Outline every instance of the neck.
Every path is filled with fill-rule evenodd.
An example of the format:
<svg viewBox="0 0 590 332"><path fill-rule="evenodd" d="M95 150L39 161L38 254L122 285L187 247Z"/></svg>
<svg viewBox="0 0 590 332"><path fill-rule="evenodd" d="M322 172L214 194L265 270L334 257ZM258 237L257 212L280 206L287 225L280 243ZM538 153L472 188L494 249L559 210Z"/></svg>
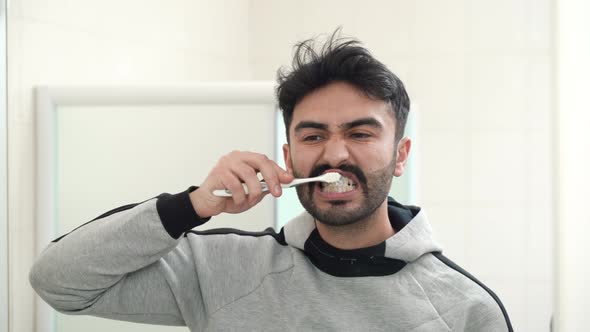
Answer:
<svg viewBox="0 0 590 332"><path fill-rule="evenodd" d="M388 217L387 204L387 199L380 205L375 212L366 218L349 225L339 226L333 226L324 224L316 220L316 226L322 239L332 246L337 248L346 250L363 248L376 245L384 241L395 234Z"/></svg>

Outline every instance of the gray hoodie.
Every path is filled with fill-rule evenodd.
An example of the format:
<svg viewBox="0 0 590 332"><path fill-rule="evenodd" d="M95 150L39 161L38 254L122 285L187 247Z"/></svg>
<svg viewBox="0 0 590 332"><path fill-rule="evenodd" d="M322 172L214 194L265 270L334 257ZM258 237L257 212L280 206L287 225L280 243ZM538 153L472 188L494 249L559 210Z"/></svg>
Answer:
<svg viewBox="0 0 590 332"><path fill-rule="evenodd" d="M135 322L186 326L192 331L285 331L512 331L509 319L500 301L493 292L441 254L441 248L433 239L424 211L389 200L389 217L396 234L379 245L355 250L343 250L332 247L320 237L312 217L305 213L292 220L278 233L271 229L261 232L247 232L231 229L196 231L189 230L207 221L195 214L188 195L193 188L176 195L164 194L142 203L124 206L108 212L53 241L38 258L30 272L30 282L38 294L55 309L65 314L90 315Z"/></svg>

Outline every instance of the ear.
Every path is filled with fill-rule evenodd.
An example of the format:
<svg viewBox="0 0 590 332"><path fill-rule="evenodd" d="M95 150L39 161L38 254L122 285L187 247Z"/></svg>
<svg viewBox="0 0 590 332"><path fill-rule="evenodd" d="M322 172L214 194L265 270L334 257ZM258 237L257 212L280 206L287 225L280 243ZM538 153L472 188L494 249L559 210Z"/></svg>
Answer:
<svg viewBox="0 0 590 332"><path fill-rule="evenodd" d="M406 163L407 162L411 146L411 140L407 137L403 137L398 143L396 162L394 173L394 176L398 177L402 175L404 171Z"/></svg>
<svg viewBox="0 0 590 332"><path fill-rule="evenodd" d="M283 144L282 149L283 147L283 155L285 164L287 169L286 169L288 173L293 174L292 169L292 162L290 156L289 144Z"/></svg>

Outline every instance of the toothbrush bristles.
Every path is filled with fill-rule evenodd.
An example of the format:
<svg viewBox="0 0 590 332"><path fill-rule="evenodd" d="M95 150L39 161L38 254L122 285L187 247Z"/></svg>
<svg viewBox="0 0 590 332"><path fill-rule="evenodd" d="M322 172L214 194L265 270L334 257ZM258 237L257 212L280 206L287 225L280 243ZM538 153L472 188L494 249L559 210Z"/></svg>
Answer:
<svg viewBox="0 0 590 332"><path fill-rule="evenodd" d="M332 183L336 182L340 180L341 176L339 173L335 172L324 173L324 178L325 182Z"/></svg>

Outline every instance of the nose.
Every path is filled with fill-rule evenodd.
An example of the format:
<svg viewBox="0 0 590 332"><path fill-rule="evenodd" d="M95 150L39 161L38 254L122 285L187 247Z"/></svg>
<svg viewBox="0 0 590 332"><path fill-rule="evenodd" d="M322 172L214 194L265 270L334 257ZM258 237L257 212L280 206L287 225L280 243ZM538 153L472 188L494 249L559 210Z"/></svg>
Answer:
<svg viewBox="0 0 590 332"><path fill-rule="evenodd" d="M325 143L323 153L323 158L326 163L330 165L335 167L339 165L348 161L350 157L350 155L346 141L338 137L335 137L330 139Z"/></svg>

